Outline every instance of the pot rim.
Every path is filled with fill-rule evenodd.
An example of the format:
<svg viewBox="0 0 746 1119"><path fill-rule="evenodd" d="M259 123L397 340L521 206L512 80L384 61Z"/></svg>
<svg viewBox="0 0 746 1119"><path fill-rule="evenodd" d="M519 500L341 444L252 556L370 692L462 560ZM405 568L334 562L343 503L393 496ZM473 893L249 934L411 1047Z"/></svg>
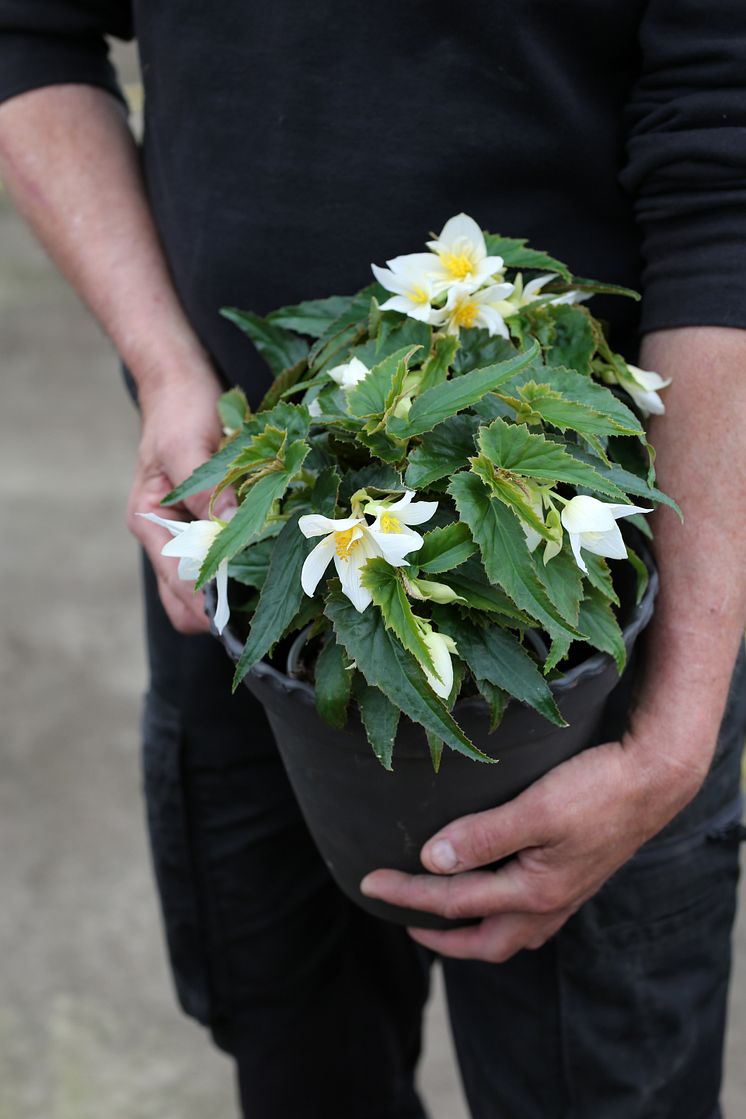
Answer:
<svg viewBox="0 0 746 1119"><path fill-rule="evenodd" d="M641 601L634 606L629 620L622 630L625 645L628 654L638 636L651 620L659 585L659 576L648 547L642 541L636 545L649 572L649 581ZM602 674L615 662L608 653L598 651L548 684L553 693L561 695L573 689L580 683ZM280 671L262 659L251 669L251 673L288 695L294 694L310 706L315 706L315 693L312 685ZM237 663L242 653L244 644L232 629L229 623L224 629L220 639L233 661ZM218 637L213 621L217 598L214 583L209 583L206 589L205 600L205 611L209 619L213 635ZM307 627L295 638L288 655L288 668L292 657L297 654L305 640L306 632L311 627ZM481 696L470 696L457 700L454 710L467 706L485 703Z"/></svg>

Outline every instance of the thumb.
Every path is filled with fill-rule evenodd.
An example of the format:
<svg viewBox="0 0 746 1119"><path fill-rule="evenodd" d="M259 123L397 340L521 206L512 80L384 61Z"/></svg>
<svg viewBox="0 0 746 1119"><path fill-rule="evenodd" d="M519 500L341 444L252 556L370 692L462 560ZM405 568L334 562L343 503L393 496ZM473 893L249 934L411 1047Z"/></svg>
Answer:
<svg viewBox="0 0 746 1119"><path fill-rule="evenodd" d="M478 868L505 858L539 842L537 820L523 810L519 797L499 807L460 818L449 824L427 842L421 852L421 860L426 868L436 873L457 873Z"/></svg>

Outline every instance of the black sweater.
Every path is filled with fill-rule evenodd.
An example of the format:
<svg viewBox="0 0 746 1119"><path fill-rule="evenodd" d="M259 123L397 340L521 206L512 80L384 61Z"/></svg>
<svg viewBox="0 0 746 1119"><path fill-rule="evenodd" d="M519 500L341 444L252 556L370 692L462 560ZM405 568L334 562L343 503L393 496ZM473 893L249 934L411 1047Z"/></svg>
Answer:
<svg viewBox="0 0 746 1119"><path fill-rule="evenodd" d="M430 0L236 0L210 4L203 0L0 0L0 99L62 81L92 83L119 95L104 36L138 37L145 91L144 168L150 200L178 291L198 332L227 379L244 383L255 398L265 375L235 328L217 316L220 305L235 304L263 313L276 305L359 288L370 281L369 262L421 249L427 234L462 209L494 232L523 236L567 261L574 272L643 288L642 314L628 301L594 301L594 310L613 319L616 345L632 356L637 325L644 331L692 323L746 327L746 2L740 0L472 0L467 4Z"/></svg>

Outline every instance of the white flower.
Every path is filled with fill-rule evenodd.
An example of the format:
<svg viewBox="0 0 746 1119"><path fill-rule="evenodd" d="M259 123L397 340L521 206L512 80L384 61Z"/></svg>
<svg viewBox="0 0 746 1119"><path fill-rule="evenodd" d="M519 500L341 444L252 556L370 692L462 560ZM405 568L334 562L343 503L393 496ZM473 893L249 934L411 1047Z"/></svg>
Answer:
<svg viewBox="0 0 746 1119"><path fill-rule="evenodd" d="M370 528L363 517L357 516L335 520L314 513L299 517L299 528L307 538L325 536L304 561L301 576L301 584L306 594L312 596L330 561L334 562L344 592L359 612L363 612L372 600L371 592L361 584L363 566L371 557L382 557L391 565L397 567L405 565L404 555L422 545L422 537L406 528L396 529L392 522L388 527L377 530L375 525Z"/></svg>
<svg viewBox="0 0 746 1119"><path fill-rule="evenodd" d="M314 398L308 405L308 413L313 419L322 415L322 410L318 398Z"/></svg>
<svg viewBox="0 0 746 1119"><path fill-rule="evenodd" d="M650 513L652 510L625 504L606 503L589 496L580 495L571 499L564 507L561 514L561 522L568 533L572 550L577 564L583 572L587 574L587 568L581 556L581 548L608 558L621 559L627 557L627 550L615 520L637 513Z"/></svg>
<svg viewBox="0 0 746 1119"><path fill-rule="evenodd" d="M429 684L435 693L444 700L448 698L452 689L454 676L451 655L458 652L457 647L453 639L445 633L435 631L430 624L418 618L417 623L424 641L430 653L437 676L432 673L426 665L421 665Z"/></svg>
<svg viewBox="0 0 746 1119"><path fill-rule="evenodd" d="M371 268L379 283L388 291L395 294L381 305L381 310L394 310L429 324L432 320L433 312L431 301L435 294L433 283L432 270L435 259L431 253L416 253L397 257L387 261L388 269L384 269L372 263Z"/></svg>
<svg viewBox="0 0 746 1119"><path fill-rule="evenodd" d="M422 524L434 515L438 507L438 502L413 501L415 491L405 491L401 498L394 500L374 501L366 504L365 513L376 517L373 525L368 530L388 560L387 552L401 553L402 561L393 565L401 567L405 553L422 546L423 538L409 526Z"/></svg>
<svg viewBox="0 0 746 1119"><path fill-rule="evenodd" d="M329 376L347 392L365 379L370 371L361 360L356 357L352 357L350 361L346 363L338 365L329 371Z"/></svg>
<svg viewBox="0 0 746 1119"><path fill-rule="evenodd" d="M637 406L644 415L665 413L665 407L657 391L671 384L671 379L664 379L658 373L641 369L634 365L627 363L629 378L619 378L620 382L633 399Z"/></svg>
<svg viewBox="0 0 746 1119"><path fill-rule="evenodd" d="M487 329L489 334L509 338L509 333L500 309L505 306L506 297L513 291L513 284L506 283L492 285L475 292L469 285L454 284L450 287L446 304L438 314L434 323L440 327L446 326L446 333L458 335L461 328L482 327Z"/></svg>
<svg viewBox="0 0 746 1119"><path fill-rule="evenodd" d="M203 520L196 520L189 522L166 519L152 513L137 513L143 518L168 530L172 537L160 551L163 556L179 557L178 578L191 582L197 578L205 558L216 538L224 526L219 521ZM218 601L214 621L215 627L220 635L229 619L229 607L227 594L228 560L224 559L219 565L216 575L216 582Z"/></svg>
<svg viewBox="0 0 746 1119"><path fill-rule="evenodd" d="M469 290L475 290L503 269L503 258L488 256L484 236L478 224L463 212L447 220L437 240L427 242L427 246L437 257L431 271L436 294L445 291L454 283L466 285Z"/></svg>

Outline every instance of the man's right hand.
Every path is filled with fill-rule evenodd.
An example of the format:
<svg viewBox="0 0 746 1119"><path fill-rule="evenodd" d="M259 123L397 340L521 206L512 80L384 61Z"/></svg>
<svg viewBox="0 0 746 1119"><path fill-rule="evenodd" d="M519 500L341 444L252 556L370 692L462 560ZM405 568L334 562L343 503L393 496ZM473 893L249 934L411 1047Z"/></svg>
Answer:
<svg viewBox="0 0 746 1119"><path fill-rule="evenodd" d="M214 374L200 369L196 375L180 377L178 381L161 384L141 394L142 428L134 479L128 503L128 528L143 546L155 571L161 601L174 628L184 634L204 633L209 630L202 593L195 594L193 583L180 580L177 574L178 560L160 555L163 545L170 539L163 528L139 517L137 513L154 513L174 519L207 519L210 493L206 490L166 510L160 504L163 497L186 478L218 449L222 433L217 410L217 401L222 390ZM232 491L224 491L216 509L219 516L236 504Z"/></svg>

